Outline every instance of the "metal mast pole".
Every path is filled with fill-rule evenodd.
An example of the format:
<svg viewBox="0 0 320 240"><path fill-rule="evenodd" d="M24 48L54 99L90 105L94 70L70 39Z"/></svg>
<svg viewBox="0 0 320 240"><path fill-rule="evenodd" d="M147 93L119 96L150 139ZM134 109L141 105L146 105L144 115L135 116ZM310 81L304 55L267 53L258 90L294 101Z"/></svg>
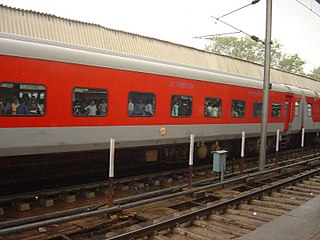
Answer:
<svg viewBox="0 0 320 240"><path fill-rule="evenodd" d="M260 142L259 165L259 170L262 171L265 169L266 145L267 145L267 136L268 114L269 91L270 76L271 44L271 36L272 14L272 0L267 0L266 3L266 27L265 50L264 72L263 87L263 96L262 113L261 136Z"/></svg>

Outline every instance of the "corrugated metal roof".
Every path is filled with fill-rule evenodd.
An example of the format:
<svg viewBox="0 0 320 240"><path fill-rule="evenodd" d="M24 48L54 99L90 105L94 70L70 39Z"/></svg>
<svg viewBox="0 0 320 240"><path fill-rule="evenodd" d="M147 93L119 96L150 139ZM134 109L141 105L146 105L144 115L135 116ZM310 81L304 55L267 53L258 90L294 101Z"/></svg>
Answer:
<svg viewBox="0 0 320 240"><path fill-rule="evenodd" d="M207 68L242 75L259 79L263 79L263 67L259 65L245 61L225 56L209 53L201 50L172 43L125 32L111 29L95 24L88 23L62 18L52 15L8 7L0 4L0 32L12 33L22 35L51 40L75 44L104 49L121 52L185 64ZM277 83L281 83L320 92L320 82L315 80L273 69L271 69L271 81Z"/></svg>

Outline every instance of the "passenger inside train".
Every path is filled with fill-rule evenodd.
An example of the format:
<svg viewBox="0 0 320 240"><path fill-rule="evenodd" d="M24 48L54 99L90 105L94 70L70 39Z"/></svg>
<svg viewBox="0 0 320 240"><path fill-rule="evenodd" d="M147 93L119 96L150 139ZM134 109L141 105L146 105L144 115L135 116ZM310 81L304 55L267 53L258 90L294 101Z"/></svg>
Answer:
<svg viewBox="0 0 320 240"><path fill-rule="evenodd" d="M155 112L155 94L151 93L141 92L131 92L129 93L128 104L128 115L133 117L134 116L154 116Z"/></svg>
<svg viewBox="0 0 320 240"><path fill-rule="evenodd" d="M1 83L0 88L0 96L6 100L1 101L0 108L0 114L5 115L43 115L45 110L45 99L46 91L45 87L41 85L31 84L7 83Z"/></svg>
<svg viewBox="0 0 320 240"><path fill-rule="evenodd" d="M102 117L107 115L107 108L108 94L106 90L104 89L82 88L74 88L73 93L73 104L72 111L74 116L102 116Z"/></svg>

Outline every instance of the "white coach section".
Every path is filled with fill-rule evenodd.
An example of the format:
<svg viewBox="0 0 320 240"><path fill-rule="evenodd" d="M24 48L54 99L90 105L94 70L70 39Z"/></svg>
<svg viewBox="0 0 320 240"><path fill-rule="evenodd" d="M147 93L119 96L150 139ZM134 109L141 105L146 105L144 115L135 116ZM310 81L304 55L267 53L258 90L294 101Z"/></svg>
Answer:
<svg viewBox="0 0 320 240"><path fill-rule="evenodd" d="M263 79L263 67L257 64L225 56L209 53L201 50L147 37L107 28L94 24L71 20L47 14L8 7L0 4L0 32L10 33L50 40L87 46L102 49L126 53L190 65L231 73L257 79ZM274 83L280 83L320 92L320 82L312 79L292 74L277 70L271 69L271 81Z"/></svg>

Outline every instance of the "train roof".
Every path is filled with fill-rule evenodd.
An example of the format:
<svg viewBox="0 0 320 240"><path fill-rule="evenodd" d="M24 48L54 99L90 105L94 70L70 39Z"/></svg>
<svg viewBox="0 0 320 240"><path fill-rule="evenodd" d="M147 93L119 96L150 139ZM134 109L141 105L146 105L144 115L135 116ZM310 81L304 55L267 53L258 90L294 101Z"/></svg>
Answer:
<svg viewBox="0 0 320 240"><path fill-rule="evenodd" d="M4 33L0 33L0 55L23 57L44 60L63 62L100 67L154 74L182 78L227 84L262 89L263 85L260 80L230 73L221 72L203 68L159 60L133 55L105 50L89 47L70 44L47 40L39 39L18 35ZM283 84L272 83L272 90L275 91L303 95L314 96L318 96L317 92L310 90L303 91L299 88Z"/></svg>
<svg viewBox="0 0 320 240"><path fill-rule="evenodd" d="M102 49L125 53L131 55L141 56L147 59L158 59L159 63L166 62L173 66L188 66L193 69L201 69L218 73L224 72L233 77L241 79L246 78L248 82L252 81L253 85L261 86L253 82L258 81L262 82L263 74L263 66L242 60L206 52L205 51L139 35L107 28L96 24L86 23L58 17L53 15L8 7L0 4L0 30L3 32L49 40L56 42L62 42L67 44L87 46L96 49ZM275 88L284 89L282 86L277 87L280 83L298 88L302 88L320 92L320 82L312 79L273 69L271 69L270 78ZM152 61L157 63L157 60Z"/></svg>

